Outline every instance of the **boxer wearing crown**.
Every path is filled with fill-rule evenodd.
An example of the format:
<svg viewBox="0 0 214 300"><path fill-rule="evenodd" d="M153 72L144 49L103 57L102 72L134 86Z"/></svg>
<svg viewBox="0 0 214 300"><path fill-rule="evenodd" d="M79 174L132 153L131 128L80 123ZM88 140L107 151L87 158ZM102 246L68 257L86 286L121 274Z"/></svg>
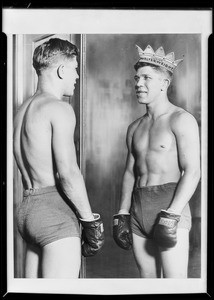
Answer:
<svg viewBox="0 0 214 300"><path fill-rule="evenodd" d="M114 215L113 226L113 235L116 242L123 249L133 248L134 255L141 278L154 278L162 276L166 278L187 278L189 245L189 231L191 227L191 215L188 203L196 188L200 178L200 150L198 126L194 117L188 112L181 108L170 103L166 93L172 79L173 72L182 59L174 60L174 53L165 54L161 46L155 53L151 46L147 46L144 51L137 46L139 59L135 65L136 74L134 79L138 103L146 105L146 113L129 125L127 132L127 144L128 152L122 187L120 206L118 213Z"/></svg>

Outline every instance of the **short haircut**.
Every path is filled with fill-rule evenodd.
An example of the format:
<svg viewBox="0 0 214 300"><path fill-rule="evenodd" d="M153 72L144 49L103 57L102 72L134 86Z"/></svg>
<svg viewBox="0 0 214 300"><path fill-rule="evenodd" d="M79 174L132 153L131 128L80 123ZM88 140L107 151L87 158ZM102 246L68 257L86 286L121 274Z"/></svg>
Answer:
<svg viewBox="0 0 214 300"><path fill-rule="evenodd" d="M52 38L40 45L34 50L33 59L33 67L35 68L37 75L41 75L41 73L43 70L53 66L58 62L61 60L70 60L78 56L78 50L76 46L68 41L57 38Z"/></svg>
<svg viewBox="0 0 214 300"><path fill-rule="evenodd" d="M140 67L149 66L156 70L158 72L163 73L171 82L173 78L173 73L172 73L163 67L152 64L151 63L143 62L138 61L134 66L135 70L137 71Z"/></svg>

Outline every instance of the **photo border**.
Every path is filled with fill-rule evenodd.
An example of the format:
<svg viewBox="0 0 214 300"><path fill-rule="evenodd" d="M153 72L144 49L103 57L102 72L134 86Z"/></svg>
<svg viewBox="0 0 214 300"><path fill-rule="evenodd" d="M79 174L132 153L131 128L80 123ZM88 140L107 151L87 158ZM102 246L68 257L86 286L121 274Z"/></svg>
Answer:
<svg viewBox="0 0 214 300"><path fill-rule="evenodd" d="M12 31L13 32L17 33L18 29L19 30L16 23L15 22L20 23L20 20L18 16L21 12L20 10L16 11L17 10L10 9L10 12L15 13L13 16L13 24L8 24L11 19L11 15L9 16L10 15L5 16L5 10L3 10L3 32L5 32L8 36L8 31L10 35ZM141 280L142 283L142 279L124 279L109 279L110 281L108 282L113 285L116 283L114 282L116 282L120 284L119 281L123 281L121 285L120 290L122 291L124 284L127 280L132 281L132 280L137 281ZM93 281L97 281L98 285L104 280L100 279L81 279L81 285L80 289L81 293L79 294L82 294L82 288L83 284L82 280L86 281L87 282L91 285L91 280ZM7 155L8 155L7 159L10 159L8 154L8 150L10 155L11 151L11 133L9 133L6 138L8 147L7 150ZM19 287L21 281L26 280L24 279L13 279L17 282L12 282L14 283L13 288L15 288L15 292L21 293L20 292ZM56 27L52 24L51 30L53 31L51 32L58 33L67 33L66 31L61 28L63 27L58 28L54 28ZM78 30L80 31L84 29L85 28L81 27L81 30L78 28L79 22L77 19L76 29L74 29L76 27L70 27L75 31L71 32L69 30L69 33L89 33L87 32L77 32ZM51 281L42 279L43 282L42 283L40 279L36 279L36 281L39 281L42 287L43 284L44 286L44 281L46 282L45 285L49 282L50 284L54 286L55 284L55 280L51 280ZM10 116L8 115L10 112L8 111L12 108L7 105L6 110L7 110L7 117L8 126L10 122L11 124L11 114ZM8 174L7 181L8 183L11 182L11 175L9 169L8 171L8 166L11 168L10 164L7 164L7 170ZM32 23L32 16L30 17L31 14L29 9L27 12L27 17L26 14L24 18L27 18L27 22L29 22L30 19ZM8 293L14 292L12 289L10 291L11 278L8 277L7 283L9 283L8 287L7 292ZM29 29L29 26L26 26L26 21L25 24L25 29L21 28L22 33L27 34ZM42 26L40 23L41 28L40 29L39 28L40 32L36 31L35 33L47 33L42 30ZM34 10L34 14L33 18L36 18L36 16L39 12L37 9L35 12ZM9 184L7 184L8 198L10 195ZM10 230L11 226L11 223L10 223L7 218L8 229ZM111 12L113 11L116 15L121 12L118 11L112 10L109 11ZM69 13L72 14L74 13L75 16L75 14L74 10L70 10ZM7 213L9 213L11 208L11 206L8 206L8 210ZM50 18L51 20L51 11L49 11L49 15L48 19ZM120 294L122 292L118 291L120 292L117 291L114 295ZM208 216L210 216L210 208L208 211ZM106 290L108 293L109 287L109 286L107 286ZM68 10L67 9L65 12L66 16L68 12ZM25 283L20 285L22 286L23 289L25 284ZM99 13L102 14L102 12L103 11L99 10ZM15 28L12 29L12 25L13 26L16 25ZM154 33L165 33L163 32L157 32L157 31ZM92 293L90 293L90 292L86 292L87 295ZM211 248L213 249L213 244L211 244ZM60 280L56 280L56 285L57 283ZM206 52L204 51L206 50L202 50L202 53ZM42 292L47 292L45 287L45 290ZM164 279L165 283L167 280L168 279ZM67 292L68 294L72 294L68 291ZM197 280L196 278L195 283L196 285ZM163 294L161 293L162 296L167 294ZM34 28L34 30L39 30L35 28ZM31 34L33 33L31 28ZM187 279L189 283L189 281L191 279ZM137 15L139 12L140 11L137 11ZM172 30L172 28L168 28L171 30ZM172 33L171 31L167 33ZM205 33L208 35L209 35L207 32ZM210 76L209 78L209 83L210 81ZM191 11L188 12L191 14ZM15 17L15 21L14 22L14 17ZM213 72L212 75L211 77L213 77ZM25 9L22 11L26 11ZM148 14L148 10L146 13ZM23 31L27 31L27 33L25 32ZM190 33L189 31L186 33ZM210 100L210 96L209 94L209 98ZM207 112L207 108L206 106L206 110ZM32 284L33 285L34 285L33 281ZM126 294L128 294L127 292L126 290ZM9 49L6 50L10 51ZM9 257L11 254L10 252ZM59 11L62 12L62 10ZM133 12L133 11L134 10L130 11ZM155 13L154 10L153 13ZM194 21L191 22L194 23ZM5 21L6 23L6 24L4 23ZM208 32L211 33L211 32L212 31ZM8 62L7 62L8 64L10 63ZM206 73L205 70L204 73ZM209 84L212 85L212 83ZM210 232L213 233L213 231ZM80 280L78 279L77 279L78 281ZM112 284L111 282L113 280ZM37 289L37 292L39 293ZM47 13L47 10L45 10L46 11ZM84 12L85 14L85 9ZM204 32L203 35L205 34ZM213 65L213 60L212 63ZM8 80L7 83L8 85ZM4 212L4 207L3 210ZM9 245L8 248L9 250ZM7 252L6 255L8 254ZM23 15L22 18L23 19ZM9 137L9 141L8 139Z"/></svg>

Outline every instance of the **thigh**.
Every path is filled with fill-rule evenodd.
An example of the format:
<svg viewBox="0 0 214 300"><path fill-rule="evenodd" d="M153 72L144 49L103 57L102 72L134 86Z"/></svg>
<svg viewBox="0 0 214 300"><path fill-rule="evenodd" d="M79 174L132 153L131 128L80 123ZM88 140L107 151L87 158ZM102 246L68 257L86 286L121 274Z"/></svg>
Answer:
<svg viewBox="0 0 214 300"><path fill-rule="evenodd" d="M39 270L41 254L41 250L39 247L32 245L27 244L26 250L25 263L25 278L38 278L39 276Z"/></svg>
<svg viewBox="0 0 214 300"><path fill-rule="evenodd" d="M133 251L136 263L140 273L140 277L145 278L155 278L160 277L160 266L159 255L157 247L153 241L137 235L133 233Z"/></svg>
<svg viewBox="0 0 214 300"><path fill-rule="evenodd" d="M81 261L81 243L79 237L69 237L67 238L63 238L51 243L50 243L43 247L42 266L42 278L78 278L80 269Z"/></svg>
<svg viewBox="0 0 214 300"><path fill-rule="evenodd" d="M162 264L163 270L163 274L165 278L187 278L188 268L189 246L189 229L179 228L177 230L177 244L172 248L165 249L159 248L160 249L160 253Z"/></svg>

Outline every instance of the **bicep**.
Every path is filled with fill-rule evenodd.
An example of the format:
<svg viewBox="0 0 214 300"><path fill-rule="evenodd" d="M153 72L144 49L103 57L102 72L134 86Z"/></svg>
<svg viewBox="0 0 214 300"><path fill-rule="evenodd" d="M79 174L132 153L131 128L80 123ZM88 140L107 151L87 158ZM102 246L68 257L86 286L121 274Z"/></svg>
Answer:
<svg viewBox="0 0 214 300"><path fill-rule="evenodd" d="M126 139L127 149L128 151L126 161L126 171L132 173L134 173L134 167L135 161L132 151L132 141L133 133L131 129L132 128L128 128Z"/></svg>
<svg viewBox="0 0 214 300"><path fill-rule="evenodd" d="M175 126L175 134L177 143L178 155L180 165L183 170L199 168L200 164L200 147L199 132L197 123L193 116L189 115L185 115L180 118Z"/></svg>
<svg viewBox="0 0 214 300"><path fill-rule="evenodd" d="M51 127L52 125L52 146L53 154L57 170L59 174L67 174L77 167L76 152L74 142L75 117L73 112L69 109L68 111L63 110L59 110L58 112L52 120Z"/></svg>

